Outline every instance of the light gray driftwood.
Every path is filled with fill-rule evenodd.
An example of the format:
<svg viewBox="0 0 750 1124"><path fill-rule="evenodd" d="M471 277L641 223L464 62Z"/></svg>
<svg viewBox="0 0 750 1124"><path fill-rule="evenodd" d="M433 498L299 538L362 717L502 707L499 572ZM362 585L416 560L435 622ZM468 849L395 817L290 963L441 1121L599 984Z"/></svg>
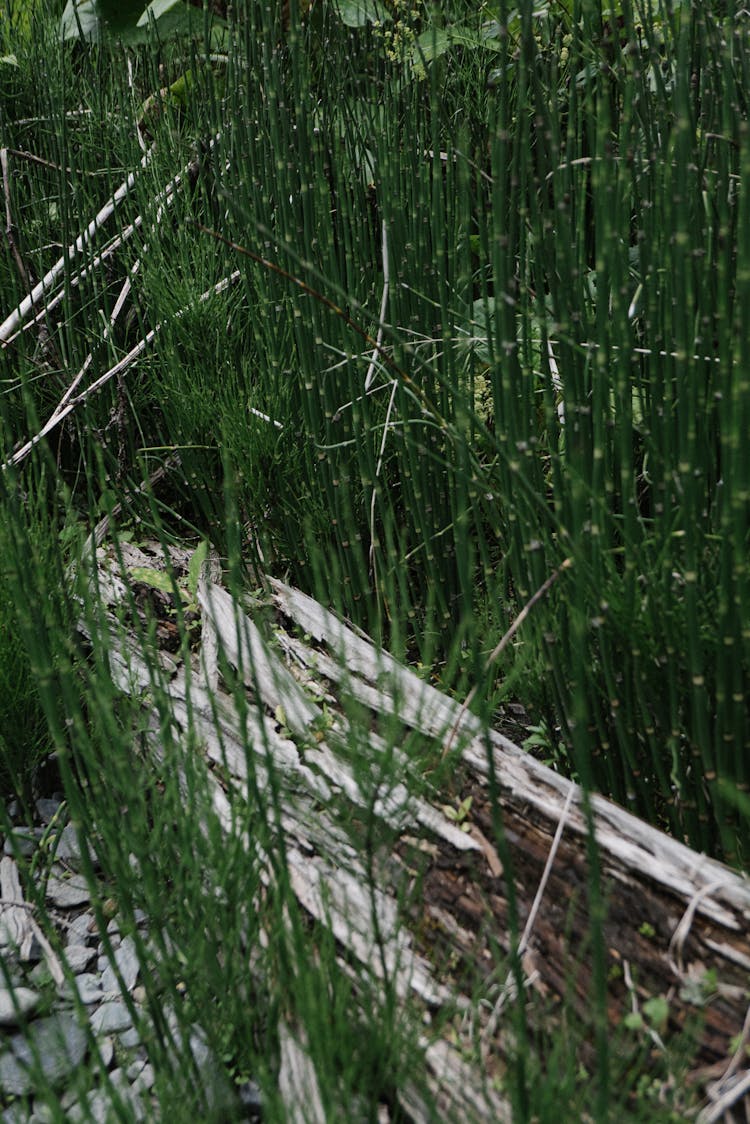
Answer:
<svg viewBox="0 0 750 1124"><path fill-rule="evenodd" d="M256 783L264 785L272 773L280 785L289 882L303 910L336 935L343 970L394 988L402 1004L417 1004L425 1024L424 1069L444 1120L511 1120L509 1105L496 1090L508 1042L503 1012L515 991L502 955L511 952L507 878L512 874L520 919L522 968L531 1013L536 999L551 1024L565 1003L585 1025L592 1022L588 902L587 816L582 791L493 730L483 730L476 717L397 662L310 597L270 577L262 595L237 601L222 585L216 558L204 567L198 590L201 643L193 643L189 669L167 650L147 655L114 614L139 587L132 574L139 566L168 566L183 584L189 558L176 549L166 561L155 545L118 551L105 542L98 549L98 588L111 613L105 636L81 620L96 655L105 649L113 680L125 692L143 694L145 708L157 686L180 729L191 728L204 752L212 804L226 832L235 831L237 801L247 801L247 753L253 754ZM700 1012L704 1023L693 1063L715 1077L730 1063L730 1040L742 1032L748 1001L750 884L746 878L656 830L603 798L593 796L591 806L607 913L603 931L609 959L608 1013L614 1026L653 994L666 997L673 1029ZM455 761L450 804L473 797L465 831L423 782L424 761L438 761L448 751ZM352 822L374 815L390 844L372 863L358 848L356 833L342 829L348 810ZM291 1113L300 1088L315 1088L315 1075L298 1043L285 1059ZM393 735L394 721L404 736L419 733L424 746L416 765ZM247 704L242 721L221 667L234 667ZM398 1093L415 1119L431 1118L414 1087ZM455 1013L448 1034L429 1035L432 1015L446 1009ZM505 845L498 844L489 777L497 784ZM153 714L151 750L159 756L158 716ZM359 708L359 721L351 725L352 702Z"/></svg>

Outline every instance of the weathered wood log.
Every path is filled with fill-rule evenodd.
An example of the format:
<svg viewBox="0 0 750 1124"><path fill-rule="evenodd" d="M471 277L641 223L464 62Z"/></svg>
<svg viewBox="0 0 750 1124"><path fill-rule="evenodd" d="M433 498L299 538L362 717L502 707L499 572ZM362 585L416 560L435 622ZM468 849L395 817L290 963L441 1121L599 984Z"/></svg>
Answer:
<svg viewBox="0 0 750 1124"><path fill-rule="evenodd" d="M263 598L238 603L222 585L216 560L201 575L191 669L166 649L158 653L174 719L184 729L191 722L204 747L213 801L227 831L235 831L232 804L246 798L246 744L257 753L256 776L283 778L283 831L291 886L302 908L336 935L343 963L364 967L376 979L387 977L404 1003L418 1001L427 1014L446 1007L464 1013L480 1036L482 1065L466 1062L468 1041L454 1022L453 1037L424 1038L425 1056L434 1095L448 1119L510 1119L510 1109L491 1081L508 1046L501 1015L513 997L510 880L519 915L521 976L530 1002L536 996L550 1020L564 1007L592 1027L590 823L594 825L607 975L607 1016L614 1027L651 997L664 996L673 1030L699 1020L693 1066L696 1075L728 1076L714 1088L715 1099L743 1090L739 1059L744 1057L750 962L750 883L747 878L685 846L599 796L591 796L589 816L581 788L549 769L389 656L310 597L269 577ZM98 590L110 607L109 655L112 676L123 691L152 686L153 666L114 616L130 595L143 602L143 572L166 566L184 584L190 553L173 548L165 561L157 544L142 549L123 544L98 549ZM455 756L453 796L472 800L465 824L450 815L418 774L427 759L439 760L447 751ZM377 816L392 844L374 858L357 852L356 832L343 832L332 805L348 807L352 822ZM249 705L241 723L234 697L221 675L219 653L243 679ZM393 727L420 734L427 746L417 766L394 744ZM402 1089L402 1100L419 1119L419 1100L414 1090ZM367 720L350 721L353 703ZM158 755L158 724L155 720L151 742ZM378 733L390 723L389 739ZM739 1035L742 1049L732 1062Z"/></svg>

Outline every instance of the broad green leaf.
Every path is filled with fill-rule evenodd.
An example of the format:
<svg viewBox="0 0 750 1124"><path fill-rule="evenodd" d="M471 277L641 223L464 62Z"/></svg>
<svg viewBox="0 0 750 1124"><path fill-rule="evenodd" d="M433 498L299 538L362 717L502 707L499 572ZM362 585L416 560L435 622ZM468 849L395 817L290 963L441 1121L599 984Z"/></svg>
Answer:
<svg viewBox="0 0 750 1124"><path fill-rule="evenodd" d="M160 38L170 38L182 35L189 34L195 25L194 15L196 10L181 0L154 0L148 5L138 21L137 26L142 32L148 30L152 24L156 24L158 34Z"/></svg>
<svg viewBox="0 0 750 1124"><path fill-rule="evenodd" d="M653 996L644 1002L642 1010L644 1014L649 1021L657 1030L662 1031L666 1028L669 1018L669 1005L666 999L662 996Z"/></svg>
<svg viewBox="0 0 750 1124"><path fill-rule="evenodd" d="M154 0L144 9L143 0L126 0L119 2L112 0L69 0L61 17L60 36L63 41L81 38L96 42L104 35L108 34L128 45L146 42L151 24L157 21L159 34L162 38L187 33L190 29L191 8L181 0Z"/></svg>
<svg viewBox="0 0 750 1124"><path fill-rule="evenodd" d="M204 539L195 550L192 555L189 563L188 572L188 589L192 600L196 601L199 580L202 567L208 556L208 542Z"/></svg>
<svg viewBox="0 0 750 1124"><path fill-rule="evenodd" d="M19 65L17 57L13 54L11 54L0 57L0 65L6 65L18 67Z"/></svg>
<svg viewBox="0 0 750 1124"><path fill-rule="evenodd" d="M98 40L100 32L100 17L96 0L82 0L78 3L73 0L68 0L61 19L60 30L60 37L63 41L80 38Z"/></svg>
<svg viewBox="0 0 750 1124"><path fill-rule="evenodd" d="M445 54L451 47L460 46L470 49L482 48L495 52L501 50L502 44L496 39L476 30L456 25L448 28L430 28L419 36L412 50L412 60L414 64L431 62Z"/></svg>
<svg viewBox="0 0 750 1124"><path fill-rule="evenodd" d="M92 41L97 41L105 34L109 34L127 43L144 40L144 33L137 30L136 21L143 8L142 0L125 0L121 3L116 3L111 0L69 0L61 18L60 35L62 40L76 39L80 37Z"/></svg>
<svg viewBox="0 0 750 1124"><path fill-rule="evenodd" d="M166 572L146 567L134 567L130 572L132 579L147 585L160 591L171 594L174 592L174 583Z"/></svg>
<svg viewBox="0 0 750 1124"><path fill-rule="evenodd" d="M391 18L390 14L374 0L333 0L333 7L339 17L346 26L353 27L364 27L367 23L388 22Z"/></svg>
<svg viewBox="0 0 750 1124"><path fill-rule="evenodd" d="M176 105L182 107L186 107L188 103L190 91L194 88L194 80L192 71L188 70L169 86L169 91L172 102Z"/></svg>
<svg viewBox="0 0 750 1124"><path fill-rule="evenodd" d="M143 27L149 26L150 20L157 21L166 13L177 7L183 7L182 0L151 0L141 15L136 26Z"/></svg>
<svg viewBox="0 0 750 1124"><path fill-rule="evenodd" d="M433 28L421 34L418 38L412 50L412 63L431 62L440 57L447 52L452 44L451 33L446 29Z"/></svg>

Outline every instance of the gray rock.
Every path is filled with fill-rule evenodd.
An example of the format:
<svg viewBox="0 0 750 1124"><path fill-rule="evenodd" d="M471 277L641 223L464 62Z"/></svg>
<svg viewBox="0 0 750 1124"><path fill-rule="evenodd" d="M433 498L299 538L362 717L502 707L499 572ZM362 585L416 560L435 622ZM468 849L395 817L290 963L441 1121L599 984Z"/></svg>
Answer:
<svg viewBox="0 0 750 1124"><path fill-rule="evenodd" d="M72 1124L83 1124L84 1120L88 1124L106 1124L111 1117L111 1111L112 1107L111 1100L103 1090L93 1090L85 1097L85 1104L79 1103L72 1105L68 1112L67 1119Z"/></svg>
<svg viewBox="0 0 750 1124"><path fill-rule="evenodd" d="M85 945L96 940L97 934L96 921L93 912L89 910L76 917L70 924L67 931L67 946L78 944Z"/></svg>
<svg viewBox="0 0 750 1124"><path fill-rule="evenodd" d="M11 989L0 988L0 1026L5 1027L15 1026L23 1020L24 1016L36 1008L41 998L37 992L22 986Z"/></svg>
<svg viewBox="0 0 750 1124"><path fill-rule="evenodd" d="M35 1086L35 1073L41 1072L45 1080L54 1086L59 1085L81 1062L85 1056L87 1047L86 1033L70 1014L59 1013L32 1022L23 1034L16 1034L11 1038L5 1051L0 1057L0 1086L7 1095L24 1096Z"/></svg>
<svg viewBox="0 0 750 1124"><path fill-rule="evenodd" d="M60 1096L59 1103L61 1108L66 1111L80 1099L80 1093L78 1090L69 1088L62 1092Z"/></svg>
<svg viewBox="0 0 750 1124"><path fill-rule="evenodd" d="M36 810L42 822L47 824L51 821L61 805L62 801L58 799L39 798L35 803Z"/></svg>
<svg viewBox="0 0 750 1124"><path fill-rule="evenodd" d="M122 1046L126 1049L134 1049L140 1045L140 1035L137 1029L132 1027L125 1031L119 1036L119 1040Z"/></svg>
<svg viewBox="0 0 750 1124"><path fill-rule="evenodd" d="M46 898L60 908L69 908L88 903L90 899L90 892L84 876L78 874L74 874L67 877L59 877L52 873L48 880L46 888ZM61 872L64 868L58 868Z"/></svg>
<svg viewBox="0 0 750 1124"><path fill-rule="evenodd" d="M59 835L55 854L58 859L76 865L80 864L81 860L81 853L76 832L74 825L69 823L63 829Z"/></svg>
<svg viewBox="0 0 750 1124"><path fill-rule="evenodd" d="M115 1118L113 1107L113 1098L108 1087L90 1091L85 1100L85 1105L78 1103L68 1114L67 1119L75 1124L85 1121L86 1123L107 1124ZM128 1119L141 1120L145 1118L144 1106L128 1084L123 1070L116 1070L110 1076L111 1083L114 1087L121 1102L125 1103L129 1109Z"/></svg>
<svg viewBox="0 0 750 1124"><path fill-rule="evenodd" d="M0 1117L1 1124L30 1124L29 1108L18 1102L16 1102L5 1110Z"/></svg>
<svg viewBox="0 0 750 1124"><path fill-rule="evenodd" d="M103 1069L108 1070L112 1062L114 1055L114 1038L110 1035L99 1040L98 1047L99 1045L100 1063Z"/></svg>
<svg viewBox="0 0 750 1124"><path fill-rule="evenodd" d="M120 972L127 991L133 991L140 967L133 938L125 937L115 952L115 961ZM108 963L102 975L102 988L105 993L119 992L119 986L114 967Z"/></svg>
<svg viewBox="0 0 750 1124"><path fill-rule="evenodd" d="M30 829L23 827L13 828L6 837L3 847L3 853L7 856L15 856L30 857L36 849L39 841L43 834L43 828Z"/></svg>
<svg viewBox="0 0 750 1124"><path fill-rule="evenodd" d="M153 1087L155 1080L155 1074L153 1065L146 1063L138 1076L133 1081L134 1089L148 1091Z"/></svg>
<svg viewBox="0 0 750 1124"><path fill-rule="evenodd" d="M200 1076L206 1104L213 1111L218 1111L227 1107L233 1101L233 1089L226 1074L209 1047L204 1031L197 1024L191 1027L189 1043L191 1053Z"/></svg>
<svg viewBox="0 0 750 1124"><path fill-rule="evenodd" d="M96 955L95 949L82 944L73 944L67 946L65 953L65 959L71 971L75 974L83 973L91 965Z"/></svg>
<svg viewBox="0 0 750 1124"><path fill-rule="evenodd" d="M145 1059L137 1058L127 1067L126 1073L128 1081L132 1084L140 1076L146 1065Z"/></svg>
<svg viewBox="0 0 750 1124"><path fill-rule="evenodd" d="M132 1025L132 1018L127 1008L123 1002L113 1001L103 1003L94 1013L91 1020L92 1029L98 1034L115 1032L129 1029Z"/></svg>
<svg viewBox="0 0 750 1124"><path fill-rule="evenodd" d="M85 1005L90 1005L101 1002L103 998L100 976L92 973L83 973L74 977L73 983L79 999ZM72 995L70 985L66 983L61 992L71 998Z"/></svg>
<svg viewBox="0 0 750 1124"><path fill-rule="evenodd" d="M28 974L28 981L35 986L42 987L47 985L51 979L49 967L45 960L37 963L35 965Z"/></svg>
<svg viewBox="0 0 750 1124"><path fill-rule="evenodd" d="M34 1103L34 1111L29 1124L55 1124L55 1115L54 1111L49 1104L37 1098Z"/></svg>

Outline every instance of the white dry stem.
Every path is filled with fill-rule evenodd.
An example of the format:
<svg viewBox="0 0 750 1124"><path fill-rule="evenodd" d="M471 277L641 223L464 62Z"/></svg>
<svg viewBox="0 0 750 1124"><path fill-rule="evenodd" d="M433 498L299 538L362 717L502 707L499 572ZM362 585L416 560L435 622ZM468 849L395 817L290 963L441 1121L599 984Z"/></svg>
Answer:
<svg viewBox="0 0 750 1124"><path fill-rule="evenodd" d="M79 285L101 265L111 257L143 226L144 220L143 215L138 215L126 226L108 241L98 254L86 265L70 278L70 285L73 289ZM188 168L175 176L152 201L158 206L151 228L158 226L167 210L177 197L177 191ZM65 298L65 292L62 288L55 296L51 298L32 320L21 327L13 335L3 342L7 344L12 342L20 332L50 313ZM148 244L144 244L142 254L148 252ZM131 275L135 272L139 265L131 268Z"/></svg>
<svg viewBox="0 0 750 1124"><path fill-rule="evenodd" d="M71 288L75 288L111 257L143 226L144 221L143 216L138 215L126 226L109 240L94 258L79 270L71 275L69 282ZM177 197L177 191L188 168L175 176L153 200L157 207L156 212L151 228L158 226L167 210ZM65 297L65 290L61 287L59 292L46 301L44 306L30 319L20 324L14 332L6 338L0 337L0 344L6 346L13 342L21 332L30 328L54 310ZM144 244L142 253L147 253L148 244Z"/></svg>
<svg viewBox="0 0 750 1124"><path fill-rule="evenodd" d="M39 301L58 285L65 266L66 257L64 254L42 280L0 327L0 346L8 346L20 332L30 327L52 311L64 298L64 290L44 302L44 307L29 318ZM69 283L74 288L117 251L144 224L143 216L139 215L111 239L96 256L70 277ZM73 257L75 248L82 249L109 217L135 181L135 171L129 177L68 251L69 259ZM151 228L158 226L175 199L185 176L189 173L190 165L186 165L154 198L153 203L157 208ZM221 136L218 132L208 142L208 149L212 148ZM141 168L145 168L150 154L150 149L141 160Z"/></svg>
<svg viewBox="0 0 750 1124"><path fill-rule="evenodd" d="M564 805L560 816L547 859L524 929L517 951L517 957L522 957L528 946L534 925L559 847L572 802L577 790L575 783L570 782ZM509 973L483 1033L484 1046L486 1050L490 1041L494 1036L506 999L514 993L514 982L512 973Z"/></svg>
<svg viewBox="0 0 750 1124"><path fill-rule="evenodd" d="M378 369L383 335L383 329L389 294L390 280L389 255L387 224L383 220L382 232L383 287L376 344L365 379L364 388L368 392ZM376 480L380 473L395 399L397 382L394 378L391 383L391 391L380 445L375 473ZM373 484L370 506L370 539L369 560L374 585L377 585L375 543L375 522L376 488Z"/></svg>
<svg viewBox="0 0 750 1124"><path fill-rule="evenodd" d="M136 261L127 276L116 301L109 319L109 323L105 327L103 335L105 340L111 339L112 329L117 320L132 289L132 279L138 271L141 262ZM89 352L79 371L59 402L47 424L55 420L58 414L66 407L93 361L93 352Z"/></svg>
<svg viewBox="0 0 750 1124"><path fill-rule="evenodd" d="M58 406L42 428L9 458L2 466L3 470L18 464L25 459L34 447L60 424L79 405L95 393L114 377L127 370L152 341L161 325L148 332L146 336L117 363L79 394L69 399L64 406ZM75 378L79 380L82 372Z"/></svg>
<svg viewBox="0 0 750 1124"><path fill-rule="evenodd" d="M93 352L89 354L53 412L40 431L20 448L2 465L3 469L21 462L42 439L58 426L73 409L114 377L123 373L142 353L162 327L161 322L152 330L122 359L76 397L73 395L93 361ZM39 299L56 283L65 260L64 256L0 328L0 344L7 346L24 327L24 320L33 310ZM126 241L143 223L143 216L139 216L126 227L86 266L69 280L74 287ZM152 227L157 227L174 200L189 169L189 165L171 180L153 200L157 207ZM77 240L75 246L81 249L114 210L116 204L128 191L134 181L134 172L117 192L108 206L101 211ZM104 332L105 341L111 337L111 329L121 312L132 288L132 281L141 266L137 260L130 269ZM199 297L198 303L221 292L239 278L239 271L235 271L229 278L225 278ZM44 308L33 317L27 327L41 319L61 300L64 294L60 293L46 304ZM209 148L215 144L220 133L209 140ZM140 166L144 168L148 159L144 156ZM176 315L181 317L185 310L180 310ZM273 420L261 414L265 420Z"/></svg>
<svg viewBox="0 0 750 1124"><path fill-rule="evenodd" d="M365 390L369 390L378 366L378 360L382 347L383 330L389 294L390 282L389 260L387 227L384 220L382 226L383 285L378 330L376 338L376 344L365 379Z"/></svg>
<svg viewBox="0 0 750 1124"><path fill-rule="evenodd" d="M644 1020L639 1007L635 984L633 980L629 961L625 958L622 963L623 969L623 979L630 996L632 1013L639 1017L648 1036L660 1051L665 1052L665 1046L663 1040L654 1027L651 1026Z"/></svg>
<svg viewBox="0 0 750 1124"><path fill-rule="evenodd" d="M561 426L565 426L565 410L563 394L563 386L553 349L552 341L548 340L547 345L549 369L552 383L558 398L558 403L557 407L558 419Z"/></svg>
<svg viewBox="0 0 750 1124"><path fill-rule="evenodd" d="M280 430L284 428L282 423L259 410L253 407L249 407L249 412L260 419L265 421Z"/></svg>
<svg viewBox="0 0 750 1124"><path fill-rule="evenodd" d="M721 356L710 356L694 353L689 357L684 353L676 351L668 351L664 349L656 351L652 348L642 347L629 348L630 354L663 358L668 358L685 361L688 357L695 361L718 364L722 362ZM597 350L601 345L595 341L586 341L579 346L592 351ZM617 352L623 350L616 345L612 345L611 352Z"/></svg>
<svg viewBox="0 0 750 1124"><path fill-rule="evenodd" d="M707 1123L711 1119L717 1118L704 1115L714 1110L717 1105L722 1105L721 1111L730 1104L735 1104L743 1090L738 1094L737 1090L743 1079L737 1079L735 1075L740 1063L747 1058L747 1046L750 1039L750 1006L746 1013L742 1030L734 1053L727 1068L719 1079L707 1088L707 1094L713 1105L704 1109L698 1120L699 1124L703 1124L704 1118ZM728 1097L732 1097L729 1103L724 1099ZM745 1081L748 1076L746 1072Z"/></svg>
<svg viewBox="0 0 750 1124"><path fill-rule="evenodd" d="M62 275L68 262L80 254L91 241L101 227L110 217L135 184L138 172L134 171L130 173L111 198L100 210L84 231L60 258L20 304L0 326L0 346L6 346L9 339L49 291L55 286ZM140 162L141 169L146 167L149 157L147 152Z"/></svg>
<svg viewBox="0 0 750 1124"><path fill-rule="evenodd" d="M391 426L390 421L398 383L394 380L391 384L391 392L384 425L376 468L375 477L379 477L383 459L388 432ZM376 488L373 484L370 506L370 542L369 559L374 583L376 583L375 527Z"/></svg>
<svg viewBox="0 0 750 1124"><path fill-rule="evenodd" d="M101 265L107 261L132 235L142 224L142 217L138 216L129 226L112 238L90 262L76 273L72 275L69 282L70 288L76 288ZM65 298L66 293L64 288L60 287L57 293L49 298L42 307L23 323L9 336L2 340L2 346L7 346L14 342L20 334L31 329L51 313Z"/></svg>
<svg viewBox="0 0 750 1124"><path fill-rule="evenodd" d="M57 427L74 409L97 392L113 378L123 373L133 364L152 342L166 322L162 320L152 329L120 360L106 371L95 381L74 397L70 396L72 387L69 387L63 400L58 406L39 432L14 453L1 467L5 469L21 462L41 440ZM240 270L235 270L230 276L223 279L200 295L195 303L201 303L220 293L240 278ZM193 304L176 312L175 318L181 318ZM74 381L76 386L83 372L79 372Z"/></svg>
<svg viewBox="0 0 750 1124"><path fill-rule="evenodd" d="M697 1119L696 1124L716 1124L730 1108L736 1105L746 1094L750 1093L750 1071L747 1071L712 1105L703 1109ZM727 1116L727 1120L732 1119Z"/></svg>
<svg viewBox="0 0 750 1124"><path fill-rule="evenodd" d="M682 953L697 910L702 901L727 883L727 879L719 879L708 883L696 890L688 904L683 916L676 928L671 938L668 950L668 962L670 967L679 978L683 979L686 973Z"/></svg>

